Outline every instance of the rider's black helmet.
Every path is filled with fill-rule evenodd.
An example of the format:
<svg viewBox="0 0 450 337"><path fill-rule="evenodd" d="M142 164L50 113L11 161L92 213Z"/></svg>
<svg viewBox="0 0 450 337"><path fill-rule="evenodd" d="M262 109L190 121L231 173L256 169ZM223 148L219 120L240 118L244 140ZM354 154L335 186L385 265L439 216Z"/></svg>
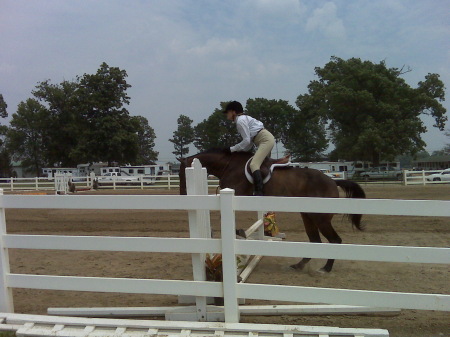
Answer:
<svg viewBox="0 0 450 337"><path fill-rule="evenodd" d="M243 107L240 102L235 101L231 101L233 102L228 103L223 113L227 113L229 111L236 111L237 114L243 113Z"/></svg>

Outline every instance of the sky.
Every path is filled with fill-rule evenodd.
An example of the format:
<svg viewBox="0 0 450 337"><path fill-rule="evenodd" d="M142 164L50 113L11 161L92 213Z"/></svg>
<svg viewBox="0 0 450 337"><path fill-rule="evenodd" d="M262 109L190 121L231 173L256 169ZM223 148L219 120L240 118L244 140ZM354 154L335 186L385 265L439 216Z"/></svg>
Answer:
<svg viewBox="0 0 450 337"><path fill-rule="evenodd" d="M131 101L127 108L131 115L145 116L156 133L155 150L159 152L159 161L175 161L173 144L169 141L177 127L177 118L182 114L190 117L195 125L207 118L223 101L238 100L244 104L248 98L283 99L294 105L298 95L307 93L307 85L315 78L314 67L323 67L333 55L345 59L355 57L378 63L384 60L388 67L410 67L411 71L402 76L412 88L429 73L438 73L448 89L450 82L450 1L446 0L241 0L220 1L203 0L0 0L0 92L8 105L9 116L16 112L18 103L32 97L31 92L38 83L48 79L55 84L87 74L94 74L102 63L125 70L128 75L127 82L132 86L128 91ZM433 127L433 119L425 115L423 119L429 131L422 135L428 151L441 150L450 140L444 133ZM190 154L197 153L195 147L190 145ZM447 100L444 105L448 111L450 106ZM446 88L447 99L450 93Z"/></svg>

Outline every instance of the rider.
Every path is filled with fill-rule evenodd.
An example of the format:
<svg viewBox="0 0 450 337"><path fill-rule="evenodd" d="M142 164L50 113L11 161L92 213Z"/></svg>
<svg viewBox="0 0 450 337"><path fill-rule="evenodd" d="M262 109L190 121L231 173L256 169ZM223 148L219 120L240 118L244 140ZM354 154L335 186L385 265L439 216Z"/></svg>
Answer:
<svg viewBox="0 0 450 337"><path fill-rule="evenodd" d="M237 129L242 138L241 142L229 148L230 152L242 151L246 152L252 150L253 146L256 145L257 149L250 163L250 168L254 181L254 196L263 196L263 181L260 169L262 163L267 156L270 156L271 150L273 149L275 142L274 136L269 131L265 129L262 122L243 113L243 109L242 104L236 101L233 101L228 104L223 112L227 114L227 119L236 123Z"/></svg>

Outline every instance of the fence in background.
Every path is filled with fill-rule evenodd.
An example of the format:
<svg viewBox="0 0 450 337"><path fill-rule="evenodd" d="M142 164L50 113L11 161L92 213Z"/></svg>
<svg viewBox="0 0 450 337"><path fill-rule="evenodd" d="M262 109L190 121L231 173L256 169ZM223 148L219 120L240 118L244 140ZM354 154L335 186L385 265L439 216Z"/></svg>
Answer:
<svg viewBox="0 0 450 337"><path fill-rule="evenodd" d="M179 179L178 175L164 175L162 176L151 176L151 184L149 181L148 177L139 176L137 180L132 182L125 182L118 179L113 179L109 181L101 181L102 176L92 177L70 177L77 188L78 189L83 189L92 188L94 179L100 180L100 184L99 188L104 189L175 189L179 188ZM34 178L0 178L0 188L6 191L24 191L41 190L43 191L58 190L56 183L56 177L52 179L44 177L38 177ZM212 178L208 179L208 183L211 188L216 188L219 184L218 179Z"/></svg>
<svg viewBox="0 0 450 337"><path fill-rule="evenodd" d="M443 170L416 171L411 171L405 170L403 172L403 181L404 185L416 185L437 184L441 184L450 183L450 173L448 176L448 180L442 180L446 178L434 178L429 180L427 179L430 175L442 172Z"/></svg>

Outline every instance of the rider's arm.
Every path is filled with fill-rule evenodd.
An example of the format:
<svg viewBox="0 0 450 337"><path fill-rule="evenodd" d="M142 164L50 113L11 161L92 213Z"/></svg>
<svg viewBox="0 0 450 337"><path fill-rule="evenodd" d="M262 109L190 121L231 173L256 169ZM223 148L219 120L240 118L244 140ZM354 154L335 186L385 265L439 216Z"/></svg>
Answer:
<svg viewBox="0 0 450 337"><path fill-rule="evenodd" d="M246 151L246 152L251 150L253 146L253 143L250 136L250 131L248 122L248 118L238 118L236 122L237 128L238 131L242 138L241 142L231 147L230 150L231 152L242 151Z"/></svg>

